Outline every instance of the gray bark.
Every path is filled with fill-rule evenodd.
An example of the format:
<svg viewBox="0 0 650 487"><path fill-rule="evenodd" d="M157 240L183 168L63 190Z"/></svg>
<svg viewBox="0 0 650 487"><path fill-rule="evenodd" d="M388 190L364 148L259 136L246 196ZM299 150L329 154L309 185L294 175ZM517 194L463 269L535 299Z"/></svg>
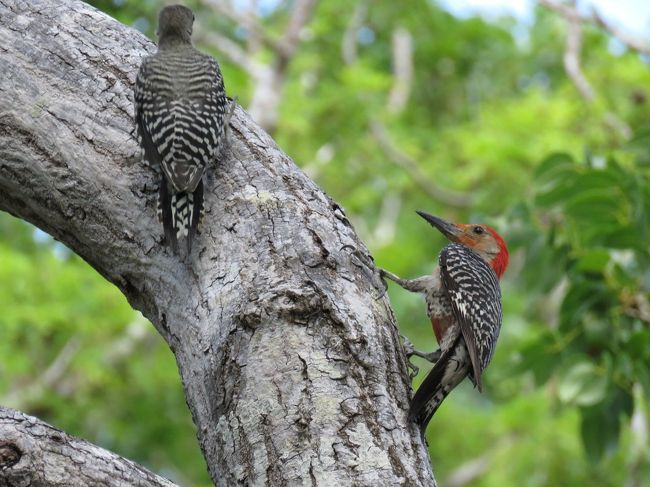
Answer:
<svg viewBox="0 0 650 487"><path fill-rule="evenodd" d="M10 409L0 407L0 486L22 487L52 486L117 487L128 485L142 487L173 487L177 485L164 478L158 476L130 461L80 439L71 436L35 418Z"/></svg>
<svg viewBox="0 0 650 487"><path fill-rule="evenodd" d="M238 108L233 116L231 142L206 178L206 215L190 256L178 256L162 245L162 230L155 216L157 182L152 171L142 165L132 133L132 86L141 58L153 50L153 44L141 34L76 0L0 0L0 187L0 208L35 224L71 248L124 293L130 303L150 320L174 352L207 467L216 485L435 485L427 451L415 426L406 419L410 387L397 327L370 255L336 205ZM225 81L231 95L237 91Z"/></svg>

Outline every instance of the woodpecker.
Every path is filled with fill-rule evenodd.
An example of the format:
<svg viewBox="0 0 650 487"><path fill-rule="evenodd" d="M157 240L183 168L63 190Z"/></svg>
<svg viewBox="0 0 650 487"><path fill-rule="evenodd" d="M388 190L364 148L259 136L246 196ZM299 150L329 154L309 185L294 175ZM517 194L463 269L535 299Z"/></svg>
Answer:
<svg viewBox="0 0 650 487"><path fill-rule="evenodd" d="M440 349L430 354L414 351L410 352L436 362L411 401L409 417L420 426L423 435L429 421L448 394L467 376L482 393L481 376L493 356L502 321L501 294L499 280L507 268L509 257L507 247L502 237L489 226L481 224L453 224L424 212L418 211L419 215L446 236L450 242L439 254L438 265L431 275L410 280L402 279L387 271L381 269L381 274L407 290L424 294L427 305L427 311Z"/></svg>
<svg viewBox="0 0 650 487"><path fill-rule="evenodd" d="M163 224L167 244L176 250L178 238L186 237L188 254L203 212L203 175L206 167L219 153L227 123L226 107L227 102L222 75L217 61L193 48L191 39L194 17L193 12L185 6L174 5L163 8L159 15L157 35L159 39L157 52L143 60L137 76L134 92L136 130L145 163L162 172L159 190L158 215Z"/></svg>

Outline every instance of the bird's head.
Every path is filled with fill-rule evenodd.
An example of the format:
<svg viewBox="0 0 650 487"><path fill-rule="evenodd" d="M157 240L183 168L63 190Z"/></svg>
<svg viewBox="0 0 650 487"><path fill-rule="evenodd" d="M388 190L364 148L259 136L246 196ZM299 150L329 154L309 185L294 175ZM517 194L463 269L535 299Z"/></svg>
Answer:
<svg viewBox="0 0 650 487"><path fill-rule="evenodd" d="M507 247L503 239L495 230L488 226L483 224L457 224L451 223L422 211L417 211L418 214L436 228L452 242L459 243L473 250L481 256L492 268L495 272L498 278L501 278L506 269L509 259L509 255Z"/></svg>
<svg viewBox="0 0 650 487"><path fill-rule="evenodd" d="M167 38L179 38L190 43L192 32L194 19L194 15L191 9L182 5L171 5L162 9L159 15L157 34L160 40Z"/></svg>

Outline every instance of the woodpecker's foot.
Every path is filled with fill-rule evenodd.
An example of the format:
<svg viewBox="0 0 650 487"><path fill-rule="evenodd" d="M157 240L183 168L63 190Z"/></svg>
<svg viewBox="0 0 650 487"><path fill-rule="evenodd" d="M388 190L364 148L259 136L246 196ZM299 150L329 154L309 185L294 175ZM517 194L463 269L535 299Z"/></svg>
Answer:
<svg viewBox="0 0 650 487"><path fill-rule="evenodd" d="M441 350L439 349L433 352L427 353L426 353L415 350L413 350L413 354L422 358L433 364L435 364L440 358L441 354Z"/></svg>
<svg viewBox="0 0 650 487"><path fill-rule="evenodd" d="M382 268L378 268L380 279L381 284L382 283L383 287L383 291L379 297L375 300L382 298L386 293L388 289L388 285L385 279L387 278L394 281L395 279L399 279L398 277Z"/></svg>
<svg viewBox="0 0 650 487"><path fill-rule="evenodd" d="M387 278L399 285L401 287L412 292L423 293L432 288L435 284L433 276L423 276L419 278L411 279L403 279L392 273L384 269L380 269L380 273L382 277Z"/></svg>
<svg viewBox="0 0 650 487"><path fill-rule="evenodd" d="M236 96L231 99L228 111L226 112L224 120L225 132L225 137L226 141L230 141L230 122L233 115L235 109L238 103L238 97Z"/></svg>
<svg viewBox="0 0 650 487"><path fill-rule="evenodd" d="M406 337L402 337L403 339L403 347L405 354L409 359L413 356L417 356L426 360L431 363L434 363L438 361L441 355L441 350L439 349L433 352L427 353L416 350L414 346L410 340Z"/></svg>
<svg viewBox="0 0 650 487"><path fill-rule="evenodd" d="M419 367L418 367L414 364L408 360L407 361L407 367L409 370L409 378L411 381L418 375L419 371Z"/></svg>
<svg viewBox="0 0 650 487"><path fill-rule="evenodd" d="M406 360L408 370L409 378L411 381L418 375L419 371L419 367L414 364L407 359L407 362Z"/></svg>
<svg viewBox="0 0 650 487"><path fill-rule="evenodd" d="M410 361L410 357L414 354L415 350L413 345L411 341L406 337L402 336L403 340L403 344L402 344L405 354L407 358L407 366L409 370L409 377L411 380L417 375L419 371L419 367L418 367Z"/></svg>
<svg viewBox="0 0 650 487"><path fill-rule="evenodd" d="M225 115L223 120L224 122L223 126L225 127L223 137L228 144L230 144L230 119L232 118L232 114L235 113L235 108L237 107L237 103L240 97L236 96L230 99L230 105L228 106L228 110Z"/></svg>
<svg viewBox="0 0 650 487"><path fill-rule="evenodd" d="M389 271L386 270L382 268L379 268L380 276L383 278L387 278L399 284L403 280L397 276Z"/></svg>
<svg viewBox="0 0 650 487"><path fill-rule="evenodd" d="M377 288L381 289L381 291L378 295L374 296L373 294L373 299L376 301L382 298L386 295L388 288L388 286L384 279L380 269L379 278L377 283L375 284L375 288ZM377 275L375 272L374 276L375 280Z"/></svg>
<svg viewBox="0 0 650 487"><path fill-rule="evenodd" d="M411 341L406 336L402 336L403 342L402 344L406 357L409 358L413 355L415 350L413 345Z"/></svg>
<svg viewBox="0 0 650 487"><path fill-rule="evenodd" d="M430 353L426 353L416 350L413 344L408 338L403 336L403 347L405 354L407 358L407 364L411 372L410 375L411 379L416 376L419 371L419 369L416 365L412 364L410 360L412 356L417 356L424 359L433 364L434 364L439 360L442 353L440 349Z"/></svg>

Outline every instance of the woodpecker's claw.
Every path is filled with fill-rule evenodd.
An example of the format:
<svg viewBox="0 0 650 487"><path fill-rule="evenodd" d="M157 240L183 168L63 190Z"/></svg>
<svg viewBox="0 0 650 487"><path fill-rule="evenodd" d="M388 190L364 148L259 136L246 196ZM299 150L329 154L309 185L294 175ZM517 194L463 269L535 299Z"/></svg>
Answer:
<svg viewBox="0 0 650 487"><path fill-rule="evenodd" d="M433 352L427 353L421 352L415 349L413 344L407 337L403 336L403 349L407 358L407 365L410 371L409 375L412 380L419 372L419 367L418 367L410 361L412 356L417 356L424 359L433 364L435 364L440 358L441 354L441 350L439 349Z"/></svg>
<svg viewBox="0 0 650 487"><path fill-rule="evenodd" d="M407 366L409 370L409 379L412 380L418 375L419 371L419 367L407 360Z"/></svg>
<svg viewBox="0 0 650 487"><path fill-rule="evenodd" d="M404 336L402 336L403 340L403 344L402 344L406 357L409 358L413 355L415 350L411 340Z"/></svg>
<svg viewBox="0 0 650 487"><path fill-rule="evenodd" d="M410 361L410 357L414 354L415 350L413 345L411 341L407 337L403 336L403 344L402 344L407 360L407 366L409 370L409 377L411 380L417 375L419 371L419 367L418 367Z"/></svg>
<svg viewBox="0 0 650 487"><path fill-rule="evenodd" d="M382 268L379 268L380 275L382 279L386 279L386 278L395 282L398 283L402 280L397 276L389 271L386 270Z"/></svg>
<svg viewBox="0 0 650 487"><path fill-rule="evenodd" d="M379 281L380 281L383 288L382 292L376 297L375 296L375 301L380 299L384 297L385 296L387 292L388 286L385 280L384 281L383 269L379 269L379 274L380 276Z"/></svg>
<svg viewBox="0 0 650 487"><path fill-rule="evenodd" d="M419 351L415 349L412 343L407 337L403 337L403 347L406 355L409 359L414 355L424 359L431 363L434 363L438 361L441 355L441 350L439 349L433 352L427 353Z"/></svg>
<svg viewBox="0 0 650 487"><path fill-rule="evenodd" d="M225 139L228 143L230 140L231 131L230 126L230 122L233 115L235 109L238 103L238 96L236 96L231 99L228 110L226 113L224 120L225 132Z"/></svg>

